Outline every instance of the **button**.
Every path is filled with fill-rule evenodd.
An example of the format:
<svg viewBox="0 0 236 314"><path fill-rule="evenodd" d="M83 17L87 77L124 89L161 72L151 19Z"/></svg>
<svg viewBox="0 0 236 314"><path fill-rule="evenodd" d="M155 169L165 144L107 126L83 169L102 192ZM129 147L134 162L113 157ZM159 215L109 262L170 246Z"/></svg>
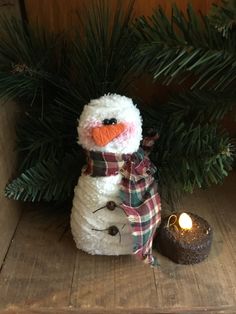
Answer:
<svg viewBox="0 0 236 314"><path fill-rule="evenodd" d="M108 234L112 236L118 235L116 234L119 233L119 229L115 226L110 226L108 229Z"/></svg>
<svg viewBox="0 0 236 314"><path fill-rule="evenodd" d="M114 209L118 206L117 205L114 201L108 201L106 205L107 209L112 210L110 211L116 210Z"/></svg>

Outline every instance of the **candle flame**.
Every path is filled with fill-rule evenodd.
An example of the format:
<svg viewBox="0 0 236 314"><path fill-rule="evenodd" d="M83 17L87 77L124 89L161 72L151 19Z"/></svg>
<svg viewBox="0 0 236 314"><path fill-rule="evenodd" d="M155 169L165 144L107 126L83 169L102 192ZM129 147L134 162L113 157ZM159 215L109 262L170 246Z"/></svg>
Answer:
<svg viewBox="0 0 236 314"><path fill-rule="evenodd" d="M182 229L188 229L188 230L192 228L192 221L191 217L187 214L186 213L182 213L179 217L179 221L178 219L179 224Z"/></svg>

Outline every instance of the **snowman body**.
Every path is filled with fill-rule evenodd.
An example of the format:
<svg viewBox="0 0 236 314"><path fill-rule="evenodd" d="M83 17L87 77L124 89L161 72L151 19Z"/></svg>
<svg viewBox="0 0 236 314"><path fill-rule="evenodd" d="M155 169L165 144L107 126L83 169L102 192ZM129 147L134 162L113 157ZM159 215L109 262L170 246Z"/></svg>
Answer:
<svg viewBox="0 0 236 314"><path fill-rule="evenodd" d="M132 254L132 235L127 217L121 208L117 207L112 211L105 207L94 213L95 210L101 208L109 201L113 201L117 204L119 204L119 185L121 178L119 174L115 176L96 178L82 174L75 189L75 194L73 202L73 207L71 217L71 225L73 236L78 248L83 250L91 254L114 255ZM111 226L116 226L120 232L115 235L110 235L107 229Z"/></svg>
<svg viewBox="0 0 236 314"><path fill-rule="evenodd" d="M132 231L127 216L119 205L121 201L119 196L120 184L122 177L118 171L115 175L94 177L87 175L83 169L74 192L73 206L71 216L71 229L77 248L81 249L91 254L112 255L121 255L132 254ZM79 120L78 132L79 136L79 142L87 151L104 152L119 154L132 154L138 150L142 136L142 122L139 111L133 103L131 99L123 96L109 94L90 102L84 109ZM106 203L113 201L118 206L112 210L106 207ZM120 232L109 232L110 227L114 227ZM109 121L114 122L109 127ZM106 133L104 138L103 130Z"/></svg>

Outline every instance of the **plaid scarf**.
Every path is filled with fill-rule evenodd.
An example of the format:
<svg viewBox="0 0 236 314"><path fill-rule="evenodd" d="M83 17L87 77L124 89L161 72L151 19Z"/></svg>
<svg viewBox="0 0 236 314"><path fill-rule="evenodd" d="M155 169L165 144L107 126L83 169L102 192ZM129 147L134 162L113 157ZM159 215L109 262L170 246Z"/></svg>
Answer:
<svg viewBox="0 0 236 314"><path fill-rule="evenodd" d="M152 254L152 247L153 237L161 219L161 209L160 198L157 189L157 185L152 175L156 172L156 168L151 162L147 156L145 156L144 151L140 148L138 152L131 154L124 154L120 155L112 153L96 152L88 152L88 164L84 173L93 176L109 176L121 173L122 177L120 185L120 197L122 202L120 206L126 214L130 223L132 229L133 243L133 253L135 254L145 262L154 266L158 264L156 259Z"/></svg>

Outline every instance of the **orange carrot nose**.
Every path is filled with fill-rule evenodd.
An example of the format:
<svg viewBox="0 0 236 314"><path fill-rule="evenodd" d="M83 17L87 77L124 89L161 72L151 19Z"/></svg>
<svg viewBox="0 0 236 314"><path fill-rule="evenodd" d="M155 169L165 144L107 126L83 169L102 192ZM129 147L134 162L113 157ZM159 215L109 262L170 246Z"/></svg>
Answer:
<svg viewBox="0 0 236 314"><path fill-rule="evenodd" d="M92 136L94 140L97 145L102 147L107 145L109 143L114 139L118 137L125 129L125 125L121 123L117 123L119 124L109 125L104 125L100 127L97 127L93 128L92 132Z"/></svg>

